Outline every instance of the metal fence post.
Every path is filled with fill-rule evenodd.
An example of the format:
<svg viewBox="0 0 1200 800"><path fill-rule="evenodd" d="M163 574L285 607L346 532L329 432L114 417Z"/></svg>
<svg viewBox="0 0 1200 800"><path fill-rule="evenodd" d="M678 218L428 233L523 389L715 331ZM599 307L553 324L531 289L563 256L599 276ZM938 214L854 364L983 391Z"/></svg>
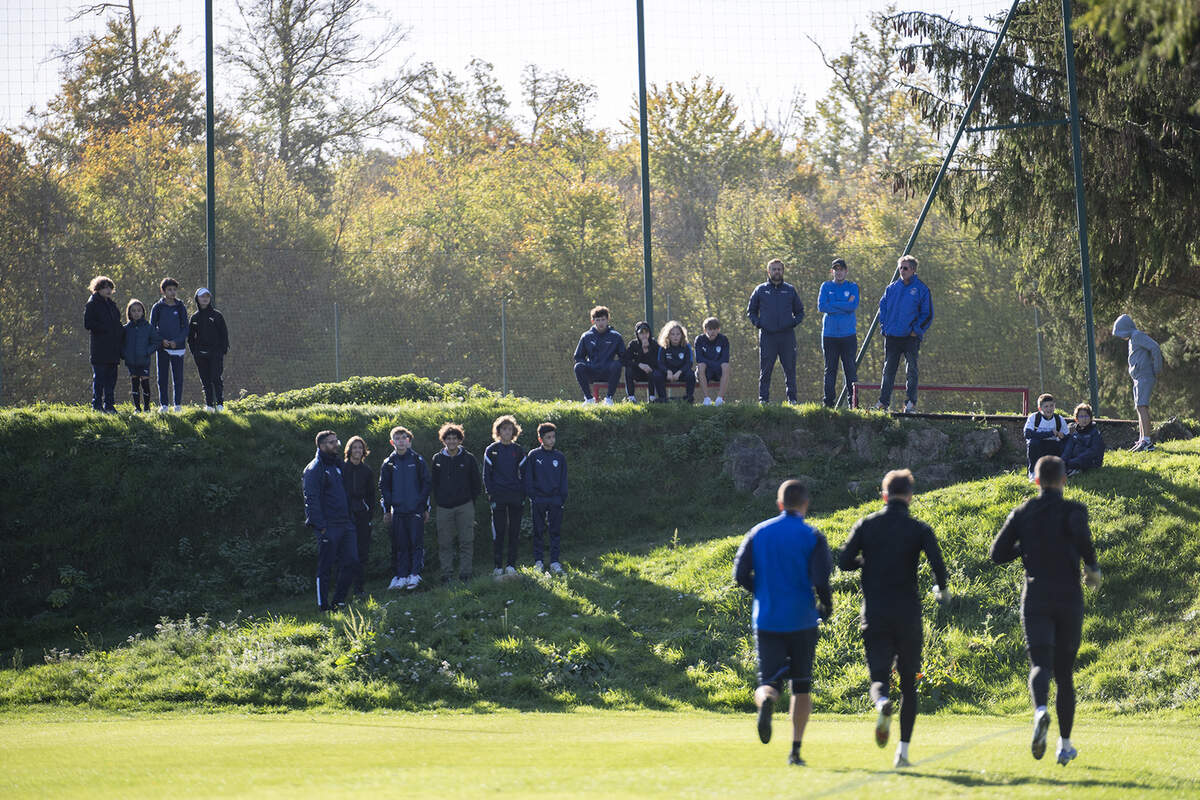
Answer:
<svg viewBox="0 0 1200 800"><path fill-rule="evenodd" d="M335 373L335 381L340 383L340 328L339 307L337 302L333 303L334 319L334 339Z"/></svg>
<svg viewBox="0 0 1200 800"><path fill-rule="evenodd" d="M1043 338L1040 323L1040 313L1038 308L1035 304L1034 308L1035 316L1035 325L1037 349L1038 368L1039 376L1039 395L1045 393L1044 381Z"/></svg>
<svg viewBox="0 0 1200 800"><path fill-rule="evenodd" d="M508 392L507 351L506 304L507 306L507 298L501 298L501 353L502 375L502 396L506 396Z"/></svg>

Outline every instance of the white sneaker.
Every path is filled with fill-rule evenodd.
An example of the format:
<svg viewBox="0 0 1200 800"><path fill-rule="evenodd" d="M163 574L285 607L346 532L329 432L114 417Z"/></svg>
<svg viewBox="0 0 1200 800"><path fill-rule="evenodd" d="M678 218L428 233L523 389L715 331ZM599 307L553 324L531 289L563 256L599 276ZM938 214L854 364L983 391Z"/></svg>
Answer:
<svg viewBox="0 0 1200 800"><path fill-rule="evenodd" d="M544 572L543 561L537 559L533 566L535 571L540 572Z"/></svg>
<svg viewBox="0 0 1200 800"><path fill-rule="evenodd" d="M223 404L218 404L215 408L216 411L220 413L220 412L224 412L225 409Z"/></svg>
<svg viewBox="0 0 1200 800"><path fill-rule="evenodd" d="M625 402L630 403L637 403L638 401L637 397L633 395L629 395L625 398Z"/></svg>
<svg viewBox="0 0 1200 800"><path fill-rule="evenodd" d="M512 566L507 566L504 572L506 576L511 577L517 574L516 568Z"/></svg>
<svg viewBox="0 0 1200 800"><path fill-rule="evenodd" d="M165 405L160 405L158 409L159 414L160 413L167 413L169 408Z"/></svg>
<svg viewBox="0 0 1200 800"><path fill-rule="evenodd" d="M398 577L393 577L387 588L389 591L404 588L407 582L407 579L402 579Z"/></svg>
<svg viewBox="0 0 1200 800"><path fill-rule="evenodd" d="M216 410L214 406L208 405L206 404L204 407L204 411L210 413L215 413Z"/></svg>
<svg viewBox="0 0 1200 800"><path fill-rule="evenodd" d="M723 405L725 401L724 402L723 397L719 396L714 400L714 405L718 406Z"/></svg>
<svg viewBox="0 0 1200 800"><path fill-rule="evenodd" d="M648 402L656 402L657 398L655 395L651 394L649 395L648 396Z"/></svg>
<svg viewBox="0 0 1200 800"><path fill-rule="evenodd" d="M614 402L612 397L606 396L601 404L608 406L613 406Z"/></svg>
<svg viewBox="0 0 1200 800"><path fill-rule="evenodd" d="M911 764L906 756L902 755L900 751L898 750L895 755L894 760L894 768L904 768L911 767Z"/></svg>
<svg viewBox="0 0 1200 800"><path fill-rule="evenodd" d="M705 396L701 405L708 406L713 404L712 398Z"/></svg>
<svg viewBox="0 0 1200 800"><path fill-rule="evenodd" d="M917 409L916 404L911 402L906 402L903 413L908 414L916 413Z"/></svg>
<svg viewBox="0 0 1200 800"><path fill-rule="evenodd" d="M889 411L889 407L881 402L877 402L874 406L871 407L871 410L878 411L882 411L886 412Z"/></svg>
<svg viewBox="0 0 1200 800"><path fill-rule="evenodd" d="M588 397L582 401L584 405L591 405L596 404L596 400L592 397Z"/></svg>
<svg viewBox="0 0 1200 800"><path fill-rule="evenodd" d="M875 741L878 747L882 748L886 746L889 741L891 720L894 707L893 703L889 698L877 704L878 714L875 729Z"/></svg>
<svg viewBox="0 0 1200 800"><path fill-rule="evenodd" d="M497 579L501 578L504 574L504 569L498 567L493 570L493 577Z"/></svg>
<svg viewBox="0 0 1200 800"><path fill-rule="evenodd" d="M405 587L408 590L414 590L420 585L422 578L418 575L409 575Z"/></svg>
<svg viewBox="0 0 1200 800"><path fill-rule="evenodd" d="M1056 760L1059 765L1066 766L1069 762L1077 757L1078 751L1070 743L1064 744L1062 737L1059 737L1056 749Z"/></svg>
<svg viewBox="0 0 1200 800"><path fill-rule="evenodd" d="M182 409L180 405L175 405L173 409L177 413L182 411Z"/></svg>
<svg viewBox="0 0 1200 800"><path fill-rule="evenodd" d="M1045 752L1047 735L1050 723L1050 716L1048 710L1043 710L1035 712L1033 733L1031 739L1031 752L1034 758L1040 760L1043 756Z"/></svg>
<svg viewBox="0 0 1200 800"><path fill-rule="evenodd" d="M562 565L558 562L552 562L550 565L550 572L556 575L561 575L564 571Z"/></svg>

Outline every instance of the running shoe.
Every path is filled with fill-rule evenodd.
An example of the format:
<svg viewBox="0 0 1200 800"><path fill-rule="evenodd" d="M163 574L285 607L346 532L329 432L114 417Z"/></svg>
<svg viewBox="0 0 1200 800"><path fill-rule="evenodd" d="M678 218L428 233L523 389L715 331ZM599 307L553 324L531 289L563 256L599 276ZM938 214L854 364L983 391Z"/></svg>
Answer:
<svg viewBox="0 0 1200 800"><path fill-rule="evenodd" d="M1031 752L1034 758L1040 760L1044 755L1046 748L1046 741L1050 723L1050 715L1047 709L1035 713L1034 725L1031 743Z"/></svg>
<svg viewBox="0 0 1200 800"><path fill-rule="evenodd" d="M894 759L894 768L906 768L911 767L911 764L907 758L899 752L897 752Z"/></svg>
<svg viewBox="0 0 1200 800"><path fill-rule="evenodd" d="M1064 747L1061 741L1060 741L1056 750L1056 760L1059 765L1066 766L1069 762L1077 757L1078 753L1077 749L1072 746Z"/></svg>
<svg viewBox="0 0 1200 800"><path fill-rule="evenodd" d="M772 718L774 699L765 696L759 708L757 718L757 729L760 740L764 744L769 743L772 733Z"/></svg>
<svg viewBox="0 0 1200 800"><path fill-rule="evenodd" d="M882 748L887 745L890 735L890 728L892 715L894 706L891 699L887 699L879 708L879 712L875 728L875 741L878 747Z"/></svg>
<svg viewBox="0 0 1200 800"><path fill-rule="evenodd" d="M788 755L787 764L795 766L806 766L805 762L798 753L793 752Z"/></svg>

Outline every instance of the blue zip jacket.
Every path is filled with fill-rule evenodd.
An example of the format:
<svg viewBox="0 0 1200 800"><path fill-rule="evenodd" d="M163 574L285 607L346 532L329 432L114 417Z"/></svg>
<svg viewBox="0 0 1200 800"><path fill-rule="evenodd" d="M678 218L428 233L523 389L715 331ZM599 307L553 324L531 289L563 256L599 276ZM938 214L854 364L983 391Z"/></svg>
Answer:
<svg viewBox="0 0 1200 800"><path fill-rule="evenodd" d="M483 481L485 490L491 502L519 503L524 501L524 485L521 473L521 464L525 456L525 451L515 442L505 445L497 440L488 445L484 452Z"/></svg>
<svg viewBox="0 0 1200 800"><path fill-rule="evenodd" d="M305 467L302 477L302 485L305 507L306 525L318 531L325 530L332 525L347 526L351 524L348 502L342 475L342 461L336 457L324 456L318 451L313 460Z"/></svg>
<svg viewBox="0 0 1200 800"><path fill-rule="evenodd" d="M694 364L692 350L686 342L678 346L660 347L658 359L659 368L669 372L680 371L688 371L692 369Z"/></svg>
<svg viewBox="0 0 1200 800"><path fill-rule="evenodd" d="M832 280L824 282L820 288L818 298L818 310L824 314L821 336L831 338L846 337L856 335L856 312L860 299L859 286L853 281L844 281L840 284Z"/></svg>
<svg viewBox="0 0 1200 800"><path fill-rule="evenodd" d="M805 316L802 302L794 287L783 281L778 287L768 281L756 287L749 301L746 313L753 325L766 333L779 333L791 330L800 324Z"/></svg>
<svg viewBox="0 0 1200 800"><path fill-rule="evenodd" d="M160 341L168 340L175 342L175 347L170 349L185 349L189 331L189 316L185 305L179 300L172 306L167 305L164 300L160 299L152 307L149 320L151 325L156 328L160 336Z"/></svg>
<svg viewBox="0 0 1200 800"><path fill-rule="evenodd" d="M728 339L725 335L720 333L711 341L704 332L696 337L694 345L694 357L697 364L714 365L728 363L730 359L730 347Z"/></svg>
<svg viewBox="0 0 1200 800"><path fill-rule="evenodd" d="M1104 454L1106 447L1098 426L1092 422L1085 431L1076 427L1066 441L1061 458L1070 469L1085 468L1094 468L1102 466Z"/></svg>
<svg viewBox="0 0 1200 800"><path fill-rule="evenodd" d="M902 279L895 280L886 288L879 302L879 314L882 324L882 332L888 336L907 337L914 333L921 340L932 323L933 315L931 296L929 289L915 274L907 286Z"/></svg>
<svg viewBox="0 0 1200 800"><path fill-rule="evenodd" d="M540 446L529 451L521 466L523 475L525 492L530 498L532 503L548 504L561 506L565 504L568 492L566 458L560 450L548 450Z"/></svg>
<svg viewBox="0 0 1200 800"><path fill-rule="evenodd" d="M143 318L135 322L130 320L124 327L124 336L121 357L128 366L135 367L145 367L150 365L152 357L161 343L162 339L158 332L146 319Z"/></svg>
<svg viewBox="0 0 1200 800"><path fill-rule="evenodd" d="M430 470L424 458L410 448L401 456L394 451L381 465L378 485L382 507L385 513L390 511L402 514L422 513L428 511L430 494L432 486Z"/></svg>
<svg viewBox="0 0 1200 800"><path fill-rule="evenodd" d="M624 353L625 345L622 337L614 328L610 327L602 334L598 333L594 326L581 335L574 356L574 361L600 365L607 365L614 361L620 362Z"/></svg>
<svg viewBox="0 0 1200 800"><path fill-rule="evenodd" d="M753 592L753 624L755 630L784 633L815 628L819 616L814 595L814 588L826 603L830 597L829 580L832 570L832 559L825 537L795 512L783 512L776 517L756 525L745 537L734 560L734 577L739 584Z"/></svg>

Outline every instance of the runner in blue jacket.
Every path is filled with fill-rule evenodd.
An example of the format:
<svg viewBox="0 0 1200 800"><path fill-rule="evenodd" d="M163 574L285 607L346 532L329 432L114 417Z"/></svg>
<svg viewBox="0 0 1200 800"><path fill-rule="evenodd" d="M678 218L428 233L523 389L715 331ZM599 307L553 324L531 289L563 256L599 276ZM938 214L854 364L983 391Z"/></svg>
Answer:
<svg viewBox="0 0 1200 800"><path fill-rule="evenodd" d="M857 348L856 325L856 312L860 299L859 285L846 279L848 268L844 258L834 258L831 267L831 279L823 283L819 291L818 310L823 314L822 341L824 360L824 403L828 408L834 405L836 397L834 392L839 361L843 368L847 389L857 380L856 352Z"/></svg>
<svg viewBox="0 0 1200 800"><path fill-rule="evenodd" d="M794 330L804 319L803 304L794 286L783 281L783 261L773 258L767 266L769 280L756 287L748 303L747 316L758 331L760 354L759 403L768 403L771 377L777 357L784 373L788 402L797 402L795 371L796 365L796 339Z"/></svg>
<svg viewBox="0 0 1200 800"><path fill-rule="evenodd" d="M930 290L916 275L919 262L915 256L906 255L898 260L899 277L886 288L879 302L879 314L885 347L885 357L879 402L874 407L878 410L888 410L900 357L904 356L906 363L906 397L905 414L916 411L919 372L918 367L919 347L932 322L933 312Z"/></svg>

